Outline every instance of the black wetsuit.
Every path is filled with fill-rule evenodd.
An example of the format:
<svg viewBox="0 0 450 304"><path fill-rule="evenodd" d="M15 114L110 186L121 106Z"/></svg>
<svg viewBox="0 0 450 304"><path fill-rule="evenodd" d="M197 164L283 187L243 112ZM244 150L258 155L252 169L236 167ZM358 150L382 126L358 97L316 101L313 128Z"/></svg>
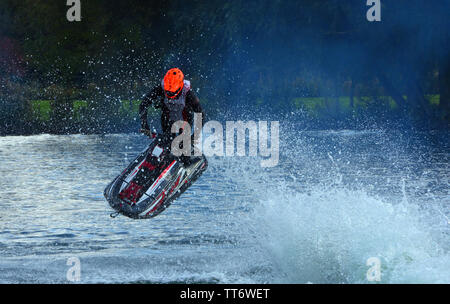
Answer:
<svg viewBox="0 0 450 304"><path fill-rule="evenodd" d="M162 86L158 85L152 89L149 93L144 96L139 108L139 113L141 121L141 125L142 129L150 130L147 120L147 113L148 107L152 105L153 107L161 109L161 124L163 132L167 137L170 142L177 135L171 133L172 125L176 122L169 118L174 117L172 116L169 108L165 103L165 95ZM182 119L190 124L191 128L193 127L194 113L202 113L202 124L204 124L205 116L198 98L193 91L189 89L186 93L185 98L185 105L182 111ZM198 157L192 157L181 155L180 159L186 167L200 158ZM195 142L191 141L191 145Z"/></svg>
<svg viewBox="0 0 450 304"><path fill-rule="evenodd" d="M161 123L162 129L165 134L171 134L171 128L174 122L169 118L171 117L169 108L164 104L165 95L161 84L152 89L149 93L144 96L140 105L139 109L139 113L141 121L141 125L143 129L150 129L147 120L147 113L148 107L152 105L153 107L161 109ZM205 120L205 116L201 106L198 98L192 90L189 90L186 95L186 99L185 106L183 110L183 120L188 122L192 126L194 113L202 113L202 124Z"/></svg>

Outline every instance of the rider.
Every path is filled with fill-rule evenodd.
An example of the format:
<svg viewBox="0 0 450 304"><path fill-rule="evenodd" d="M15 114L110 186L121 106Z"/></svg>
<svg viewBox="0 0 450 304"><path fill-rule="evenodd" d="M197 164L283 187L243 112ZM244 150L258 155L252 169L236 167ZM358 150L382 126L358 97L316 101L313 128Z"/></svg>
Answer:
<svg viewBox="0 0 450 304"><path fill-rule="evenodd" d="M139 108L139 113L141 121L141 133L150 134L150 128L147 121L147 109L151 105L162 110L161 117L161 124L164 135L172 136L171 129L173 124L178 121L186 121L192 126L194 113L202 113L202 122L206 119L198 98L191 88L190 81L184 79L184 74L179 68L171 68L166 74L160 84L156 86L147 94L143 98Z"/></svg>

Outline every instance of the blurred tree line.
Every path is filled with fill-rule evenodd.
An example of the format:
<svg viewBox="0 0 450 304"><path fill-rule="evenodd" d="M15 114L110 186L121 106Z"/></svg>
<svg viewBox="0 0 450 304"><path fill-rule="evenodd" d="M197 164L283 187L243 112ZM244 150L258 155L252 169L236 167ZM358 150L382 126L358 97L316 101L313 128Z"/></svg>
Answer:
<svg viewBox="0 0 450 304"><path fill-rule="evenodd" d="M233 0L185 1L177 0L81 1L82 22L67 22L67 1L23 0L1 0L0 8L0 134L136 131L136 115L123 110L134 108L143 94L160 81L166 69L176 66L181 68L192 82L210 118L217 118L224 114L234 116L250 113L300 113L298 117L316 128L382 126L432 128L448 128L450 119L450 47L449 0L429 1L410 0L382 1L382 22L368 22L366 18L368 7L365 0L335 0L267 1ZM35 113L46 99L50 101L48 119L40 119Z"/></svg>

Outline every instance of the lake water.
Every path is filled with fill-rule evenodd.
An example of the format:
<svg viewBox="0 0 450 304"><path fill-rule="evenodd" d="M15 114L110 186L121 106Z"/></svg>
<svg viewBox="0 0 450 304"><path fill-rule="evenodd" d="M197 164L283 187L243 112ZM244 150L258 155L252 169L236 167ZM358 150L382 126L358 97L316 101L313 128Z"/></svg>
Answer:
<svg viewBox="0 0 450 304"><path fill-rule="evenodd" d="M148 143L145 137L134 134L88 135L48 135L0 137L0 283L67 283L68 258L79 258L81 269L80 283L336 283L367 283L368 259L375 258L381 262L381 283L450 283L450 164L449 133L407 133L385 131L308 131L292 133L282 129L280 164L273 168L261 168L258 158L242 157L209 157L209 167L202 177L163 213L151 220L133 220L122 216L110 218L111 209L102 194L105 187Z"/></svg>

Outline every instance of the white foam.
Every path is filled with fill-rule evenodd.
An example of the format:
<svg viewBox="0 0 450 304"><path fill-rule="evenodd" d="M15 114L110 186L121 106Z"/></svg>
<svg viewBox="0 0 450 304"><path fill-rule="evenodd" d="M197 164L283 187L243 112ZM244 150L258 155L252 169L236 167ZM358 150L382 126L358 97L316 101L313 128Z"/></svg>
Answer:
<svg viewBox="0 0 450 304"><path fill-rule="evenodd" d="M280 271L279 280L291 283L368 283L366 275L369 268L366 264L367 260L372 257L380 258L382 265L382 283L450 283L450 256L432 237L428 229L421 220L420 212L417 207L406 202L387 202L369 195L362 191L348 191L344 189L329 189L317 188L305 193L273 192L255 208L249 218L262 250Z"/></svg>

